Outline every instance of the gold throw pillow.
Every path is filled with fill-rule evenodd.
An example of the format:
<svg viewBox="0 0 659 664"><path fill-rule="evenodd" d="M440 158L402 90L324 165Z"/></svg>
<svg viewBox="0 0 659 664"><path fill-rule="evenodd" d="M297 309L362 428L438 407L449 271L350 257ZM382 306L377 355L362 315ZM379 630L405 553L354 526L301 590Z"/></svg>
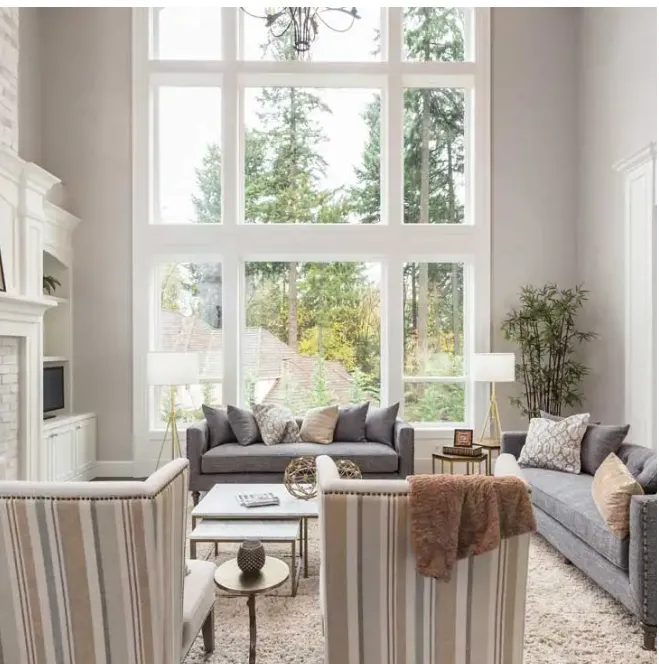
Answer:
<svg viewBox="0 0 659 664"><path fill-rule="evenodd" d="M300 431L301 441L328 444L333 442L333 436L339 414L339 409L338 405L320 407L309 410L304 417Z"/></svg>
<svg viewBox="0 0 659 664"><path fill-rule="evenodd" d="M592 495L597 508L609 528L615 536L621 539L627 536L629 532L629 520L631 497L635 495L642 495L644 491L625 465L614 453L610 453L595 473L592 488Z"/></svg>

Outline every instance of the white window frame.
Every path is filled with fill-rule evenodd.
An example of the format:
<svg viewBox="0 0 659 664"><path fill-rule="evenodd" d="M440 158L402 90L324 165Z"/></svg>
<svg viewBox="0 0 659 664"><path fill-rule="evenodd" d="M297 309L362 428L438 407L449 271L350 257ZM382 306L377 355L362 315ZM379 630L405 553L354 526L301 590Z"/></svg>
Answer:
<svg viewBox="0 0 659 664"><path fill-rule="evenodd" d="M403 402L403 263L411 261L434 263L458 261L465 265L465 375L459 379L430 378L429 382L466 382L465 422L415 424L420 438L448 436L456 424L473 427L485 413L487 388L469 381L469 354L490 350L490 8L473 8L473 62L408 62L402 60L402 8L383 9L383 21L392 29L383 33L383 61L359 63L295 62L238 61L238 27L242 19L239 8L222 8L222 61L149 60L150 9L133 8L133 317L134 459L153 456L142 449L144 441L158 436L151 428L146 366L152 324L154 266L175 257L180 262L221 262L223 278L224 399L227 404L240 402L240 338L244 327L244 263L253 260L294 261L361 261L381 263L381 374L383 403ZM381 88L382 92L382 222L374 225L242 225L243 199L243 88L275 85ZM153 223L157 191L154 178L157 145L150 139L155 125L151 122L158 85L222 87L222 224L170 225ZM464 87L466 92L465 145L465 187L473 222L460 225L403 225L403 90L408 87ZM209 247L219 248L209 256Z"/></svg>

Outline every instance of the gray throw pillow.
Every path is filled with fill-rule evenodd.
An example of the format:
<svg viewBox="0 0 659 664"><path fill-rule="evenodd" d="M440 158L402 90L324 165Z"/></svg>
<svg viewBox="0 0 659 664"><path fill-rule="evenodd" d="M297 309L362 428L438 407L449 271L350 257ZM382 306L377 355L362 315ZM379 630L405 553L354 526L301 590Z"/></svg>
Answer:
<svg viewBox="0 0 659 664"><path fill-rule="evenodd" d="M251 411L227 405L227 413L231 428L238 443L244 446L252 444L261 441L260 431L256 420Z"/></svg>
<svg viewBox="0 0 659 664"><path fill-rule="evenodd" d="M212 448L225 443L235 441L235 440L225 408L217 408L211 407L202 403L202 410L209 429L209 447Z"/></svg>
<svg viewBox="0 0 659 664"><path fill-rule="evenodd" d="M336 442L366 442L366 420L369 407L369 403L367 402L361 405L340 407L338 419L334 432L333 439Z"/></svg>
<svg viewBox="0 0 659 664"><path fill-rule="evenodd" d="M581 471L593 475L610 453L616 453L622 444L629 431L629 425L622 426L610 425L602 425L597 421L596 423L589 423L581 443ZM560 421L565 418L540 411L542 418L554 421Z"/></svg>
<svg viewBox="0 0 659 664"><path fill-rule="evenodd" d="M370 403L366 419L366 439L370 442L379 442L394 447L394 428L399 408L399 402L389 407L375 407Z"/></svg>

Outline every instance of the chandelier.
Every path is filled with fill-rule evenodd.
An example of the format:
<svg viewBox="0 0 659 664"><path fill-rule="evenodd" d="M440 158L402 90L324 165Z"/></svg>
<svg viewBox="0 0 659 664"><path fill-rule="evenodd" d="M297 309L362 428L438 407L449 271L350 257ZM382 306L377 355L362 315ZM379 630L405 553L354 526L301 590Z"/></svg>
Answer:
<svg viewBox="0 0 659 664"><path fill-rule="evenodd" d="M335 32L347 32L353 25L356 19L360 18L356 7L349 8L343 7L284 7L282 8L267 8L264 16L255 15L243 8L242 9L245 13L253 17L265 20L265 24L275 38L280 38L291 30L293 34L293 47L299 53L308 52L317 36L320 23ZM330 15L336 16L340 14L349 17L351 22L345 27L339 27L327 21Z"/></svg>

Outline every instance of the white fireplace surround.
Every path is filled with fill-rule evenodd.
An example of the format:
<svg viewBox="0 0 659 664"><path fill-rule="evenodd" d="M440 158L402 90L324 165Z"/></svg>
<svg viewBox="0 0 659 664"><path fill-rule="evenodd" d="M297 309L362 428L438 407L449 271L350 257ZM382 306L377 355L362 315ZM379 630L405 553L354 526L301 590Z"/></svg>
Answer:
<svg viewBox="0 0 659 664"><path fill-rule="evenodd" d="M42 286L44 250L64 264L69 264L71 255L71 234L77 224L77 219L47 199L57 191L60 180L35 164L25 162L8 150L0 149L0 253L4 270L6 292L0 292L0 337L19 338L18 371L19 392L18 437L18 479L42 480L48 477L48 451L44 445L42 432L43 420L43 317L46 310L56 305L56 301L43 295Z"/></svg>

